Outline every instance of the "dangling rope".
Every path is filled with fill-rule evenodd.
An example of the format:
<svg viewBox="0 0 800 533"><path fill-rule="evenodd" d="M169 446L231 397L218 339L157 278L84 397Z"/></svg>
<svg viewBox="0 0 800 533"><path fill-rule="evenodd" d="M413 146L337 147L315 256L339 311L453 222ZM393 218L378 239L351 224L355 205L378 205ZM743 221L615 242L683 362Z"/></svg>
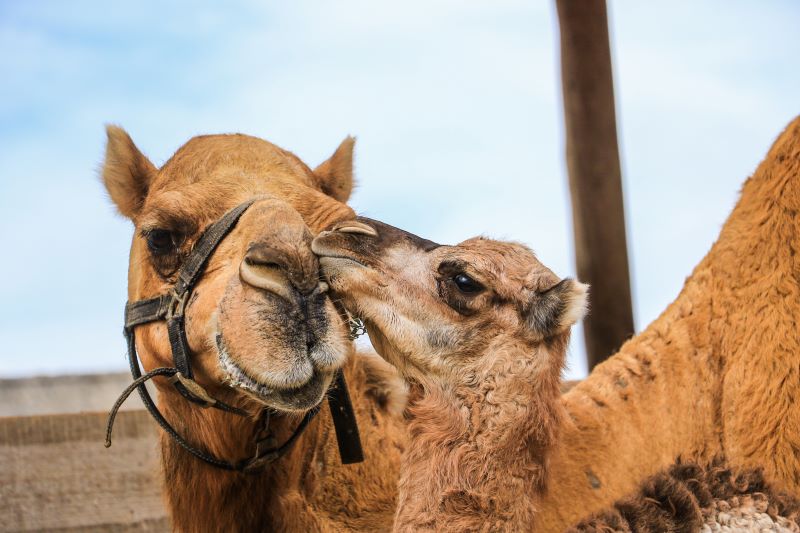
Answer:
<svg viewBox="0 0 800 533"><path fill-rule="evenodd" d="M173 376L179 372L176 368L163 367L159 367L143 375L135 380L124 390L111 409L107 423L105 443L104 444L107 449L111 446L111 435L114 423L117 413L123 404L134 390L149 380L157 376Z"/></svg>

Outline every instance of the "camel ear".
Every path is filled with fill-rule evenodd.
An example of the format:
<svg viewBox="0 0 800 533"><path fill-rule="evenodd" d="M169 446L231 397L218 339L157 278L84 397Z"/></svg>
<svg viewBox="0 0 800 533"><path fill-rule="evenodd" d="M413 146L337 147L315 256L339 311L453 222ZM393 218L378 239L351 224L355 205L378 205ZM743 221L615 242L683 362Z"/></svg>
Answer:
<svg viewBox="0 0 800 533"><path fill-rule="evenodd" d="M355 138L348 136L342 142L331 157L316 168L313 172L322 191L326 194L344 203L349 199L354 185L353 170L353 153Z"/></svg>
<svg viewBox="0 0 800 533"><path fill-rule="evenodd" d="M566 278L543 292L535 291L523 310L528 327L544 337L548 337L566 331L586 314L588 307L588 292L589 286L572 279Z"/></svg>
<svg viewBox="0 0 800 533"><path fill-rule="evenodd" d="M126 217L131 219L139 213L149 188L151 182L157 171L156 167L143 155L135 145L128 134L120 127L108 124L106 128L107 138L106 152L102 172L102 178L109 195L121 214Z"/></svg>

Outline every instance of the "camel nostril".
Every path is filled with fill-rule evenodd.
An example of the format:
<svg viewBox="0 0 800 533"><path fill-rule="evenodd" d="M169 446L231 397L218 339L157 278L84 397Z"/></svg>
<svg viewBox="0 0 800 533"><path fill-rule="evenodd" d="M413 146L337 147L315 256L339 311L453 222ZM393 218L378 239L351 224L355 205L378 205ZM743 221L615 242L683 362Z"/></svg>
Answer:
<svg viewBox="0 0 800 533"><path fill-rule="evenodd" d="M264 244L253 244L248 249L245 255L244 259L248 264L280 269L287 269L289 266L286 254Z"/></svg>
<svg viewBox="0 0 800 533"><path fill-rule="evenodd" d="M294 301L292 286L287 275L287 262L280 252L269 247L257 244L250 246L240 265L239 271L241 280L251 286L271 292L289 301Z"/></svg>
<svg viewBox="0 0 800 533"><path fill-rule="evenodd" d="M290 284L286 276L280 268L276 268L275 264L264 264L249 262L246 257L241 263L239 271L241 280L250 286L271 292L289 301L293 301L293 292Z"/></svg>
<svg viewBox="0 0 800 533"><path fill-rule="evenodd" d="M249 256L245 256L244 261L251 265L260 267L277 269L279 270L283 268L282 266L277 263L271 262L263 262L254 258Z"/></svg>
<svg viewBox="0 0 800 533"><path fill-rule="evenodd" d="M331 230L333 231L343 233L366 235L375 237L378 236L377 230L373 227L359 221L348 221L339 224Z"/></svg>

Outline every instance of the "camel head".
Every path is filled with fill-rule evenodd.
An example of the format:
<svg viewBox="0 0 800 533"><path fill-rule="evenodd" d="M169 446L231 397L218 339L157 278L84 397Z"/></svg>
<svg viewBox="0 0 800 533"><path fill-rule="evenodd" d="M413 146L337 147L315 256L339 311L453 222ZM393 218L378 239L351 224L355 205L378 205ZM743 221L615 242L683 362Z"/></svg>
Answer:
<svg viewBox="0 0 800 533"><path fill-rule="evenodd" d="M294 155L260 139L242 135L195 136L158 169L137 148L126 132L110 125L102 176L109 195L121 213L135 224L128 274L128 301L155 297L169 290L182 263L206 227L243 201L255 200L209 259L208 265L186 305L186 333L195 379L213 394L268 406L281 411L305 410L319 403L351 348L345 323L326 294L327 285L320 281L317 259L310 249L313 233L337 220L354 217L345 203L352 188L352 139L347 139L329 160L313 171ZM166 324L162 321L136 327L137 349L146 369L173 365Z"/></svg>
<svg viewBox="0 0 800 533"><path fill-rule="evenodd" d="M488 354L507 347L509 339L525 345L526 353L542 353L538 348L557 345L565 348L570 328L585 312L588 286L570 279L562 280L538 261L533 253L523 245L477 237L454 246L440 245L374 220L359 218L337 223L317 236L311 248L320 258L321 269L335 296L363 320L377 351L411 380L421 382L437 376L446 380L474 377L479 368L486 368Z"/></svg>

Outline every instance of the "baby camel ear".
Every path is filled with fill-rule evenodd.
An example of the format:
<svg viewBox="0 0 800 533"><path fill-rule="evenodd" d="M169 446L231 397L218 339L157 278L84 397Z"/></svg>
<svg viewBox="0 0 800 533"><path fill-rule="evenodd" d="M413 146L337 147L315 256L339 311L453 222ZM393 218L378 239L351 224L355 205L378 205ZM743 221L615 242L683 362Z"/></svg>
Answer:
<svg viewBox="0 0 800 533"><path fill-rule="evenodd" d="M326 194L344 203L349 199L354 185L353 170L353 153L355 138L348 136L342 142L331 157L316 168L313 172L322 191Z"/></svg>
<svg viewBox="0 0 800 533"><path fill-rule="evenodd" d="M589 286L572 279L566 278L552 287L542 292L536 291L528 302L523 311L529 328L545 337L552 336L567 330L585 315L588 307L588 292Z"/></svg>
<svg viewBox="0 0 800 533"><path fill-rule="evenodd" d="M134 218L140 210L148 191L152 179L157 172L156 168L139 150L135 145L128 134L121 128L113 125L106 126L107 140L105 159L102 171L102 178L108 193L122 215L128 218Z"/></svg>

